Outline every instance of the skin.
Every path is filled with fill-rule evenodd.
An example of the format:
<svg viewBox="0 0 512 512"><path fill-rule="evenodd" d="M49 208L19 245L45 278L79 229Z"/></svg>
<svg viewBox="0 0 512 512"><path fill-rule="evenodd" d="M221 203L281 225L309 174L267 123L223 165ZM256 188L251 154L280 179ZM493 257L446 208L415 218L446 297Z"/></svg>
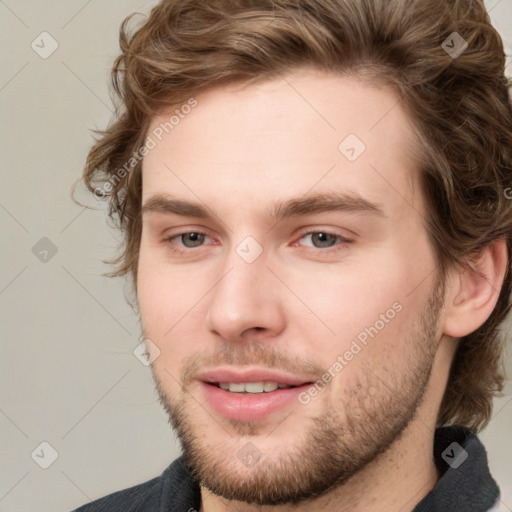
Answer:
<svg viewBox="0 0 512 512"><path fill-rule="evenodd" d="M384 87L371 87L354 78L301 69L280 78L246 86L230 85L197 95L198 104L143 160L143 205L159 194L202 205L212 214L209 218L172 214L152 208L144 212L138 272L138 299L143 332L161 352L151 366L161 399L188 455L195 452L198 474L202 474L202 511L374 510L385 511L410 511L435 485L439 477L432 458L433 434L458 339L481 325L494 308L506 264L505 244L498 242L483 251L478 266L485 279L472 271L452 270L445 279L445 298L437 296L434 254L424 226L426 211L411 150L415 146L410 121L392 91ZM198 372L229 362L234 368L278 368L316 379L349 349L356 336L398 302L401 309L306 406L298 402L261 420L248 423L228 421L213 410L194 378ZM276 202L335 191L362 197L382 209L381 215L371 211L328 211L275 221L267 215ZM346 464L344 475L313 497L278 502L275 494L247 503L237 491L249 481L255 490L291 488L294 475L302 478L299 489L313 480L333 452ZM337 147L350 134L356 134L367 148L355 161L349 161ZM235 250L248 235L255 239L263 251L260 256L249 264ZM262 456L256 465L247 468L235 455L250 442ZM187 247L191 240L176 235L192 232L205 233L201 246ZM167 112L154 117L148 133L170 118ZM313 232L333 233L321 247ZM328 433L315 444L310 436L321 429Z"/></svg>

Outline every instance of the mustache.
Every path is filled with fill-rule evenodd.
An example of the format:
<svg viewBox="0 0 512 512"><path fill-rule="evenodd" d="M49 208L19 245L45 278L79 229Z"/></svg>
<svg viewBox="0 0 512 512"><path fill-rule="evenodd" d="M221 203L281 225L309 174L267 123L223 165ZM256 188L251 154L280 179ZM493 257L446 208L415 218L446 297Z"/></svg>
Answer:
<svg viewBox="0 0 512 512"><path fill-rule="evenodd" d="M271 369L276 369L290 373L311 376L313 381L321 377L326 369L316 357L308 355L308 360L295 356L285 355L282 348L278 350L269 342L264 343L258 342L239 342L239 344L233 343L224 343L209 354L202 353L190 356L183 361L182 379L182 385L187 386L196 378L198 374L206 369L228 365L238 366L253 365Z"/></svg>

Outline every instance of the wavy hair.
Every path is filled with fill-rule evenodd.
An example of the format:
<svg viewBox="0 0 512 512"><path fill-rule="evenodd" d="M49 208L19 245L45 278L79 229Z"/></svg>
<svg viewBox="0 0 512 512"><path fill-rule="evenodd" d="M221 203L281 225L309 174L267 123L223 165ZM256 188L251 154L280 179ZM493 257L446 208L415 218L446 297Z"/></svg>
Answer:
<svg viewBox="0 0 512 512"><path fill-rule="evenodd" d="M483 247L498 239L505 239L509 255L506 275L495 310L480 328L460 340L438 417L438 425L459 424L478 430L489 422L493 396L502 390L504 379L501 363L503 340L499 327L511 308L512 200L512 109L509 83L504 75L505 57L501 38L492 25L482 0L162 0L146 18L130 29L134 14L123 21L120 30L120 53L112 68L112 83L116 113L108 129L100 131L88 155L82 178L91 192L109 201L109 214L124 235L122 248L110 275L130 275L135 293L141 230L142 161L149 123L154 115L172 107L184 105L201 92L229 83L247 83L272 78L305 65L337 73L352 73L371 85L393 87L415 127L418 144L418 173L428 206L427 231L433 246L440 276L453 266L471 267L471 261ZM459 56L449 52L456 46L462 37L468 46Z"/></svg>

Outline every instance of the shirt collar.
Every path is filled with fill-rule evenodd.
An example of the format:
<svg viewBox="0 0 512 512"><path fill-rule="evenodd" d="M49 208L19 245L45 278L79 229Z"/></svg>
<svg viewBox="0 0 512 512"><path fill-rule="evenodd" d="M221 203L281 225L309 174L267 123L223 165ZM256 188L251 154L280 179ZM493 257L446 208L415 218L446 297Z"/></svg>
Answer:
<svg viewBox="0 0 512 512"><path fill-rule="evenodd" d="M458 426L440 427L436 429L434 444L434 459L437 467L442 475L436 485L415 508L413 512L482 512L490 510L499 498L499 488L489 472L486 450L474 432L466 428Z"/></svg>
<svg viewBox="0 0 512 512"><path fill-rule="evenodd" d="M436 485L415 508L413 512L487 512L498 500L499 490L489 471L486 451L479 439L471 430L458 426L436 428L434 443L434 459L441 476ZM160 507L160 512L177 511L200 511L201 497L199 484L193 481L182 457L179 457L165 471L162 485Z"/></svg>

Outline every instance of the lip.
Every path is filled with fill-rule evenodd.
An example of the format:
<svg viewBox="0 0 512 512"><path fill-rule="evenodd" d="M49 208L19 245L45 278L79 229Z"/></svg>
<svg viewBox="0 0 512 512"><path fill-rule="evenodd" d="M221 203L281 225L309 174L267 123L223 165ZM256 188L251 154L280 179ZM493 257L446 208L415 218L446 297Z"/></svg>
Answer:
<svg viewBox="0 0 512 512"><path fill-rule="evenodd" d="M197 378L199 382L204 399L216 414L226 419L245 422L252 422L264 419L273 414L283 413L283 411L299 404L298 395L309 387L313 382L309 379L295 376L282 372L260 369L248 369L236 371L228 368L219 368L202 373ZM296 386L296 387L255 394L245 393L233 393L222 389L213 384L221 382L239 383L244 382L274 382Z"/></svg>
<svg viewBox="0 0 512 512"><path fill-rule="evenodd" d="M217 368L202 373L197 376L197 380L210 383L228 382L233 383L262 382L275 382L279 384L286 384L296 386L301 386L312 382L311 378L294 375L284 372L266 369L253 368L236 370L232 368Z"/></svg>

